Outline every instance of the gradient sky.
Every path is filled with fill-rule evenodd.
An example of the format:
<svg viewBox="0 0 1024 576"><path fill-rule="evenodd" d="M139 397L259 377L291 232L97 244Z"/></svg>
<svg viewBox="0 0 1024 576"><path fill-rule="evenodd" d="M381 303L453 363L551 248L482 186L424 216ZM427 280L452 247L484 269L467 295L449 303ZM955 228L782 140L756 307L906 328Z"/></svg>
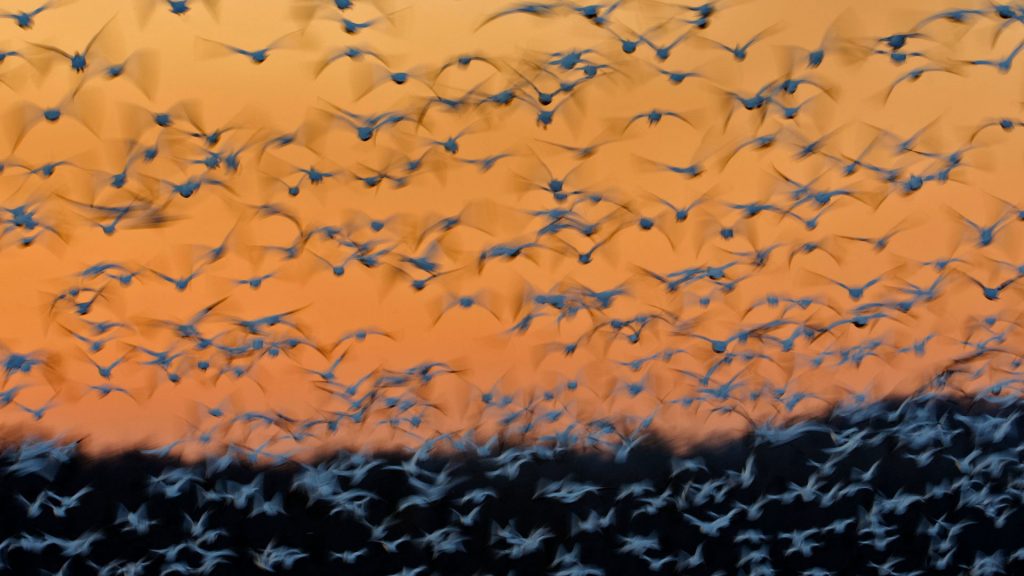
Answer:
<svg viewBox="0 0 1024 576"><path fill-rule="evenodd" d="M15 230L0 240L0 343L15 351L45 350L54 361L45 378L57 389L56 406L38 423L13 405L0 409L0 420L16 427L90 437L86 447L98 450L165 442L189 432L197 400L211 405L229 396L240 410L271 410L306 419L333 405L303 369L323 369L331 361L310 350L259 362L249 378L220 378L183 368L184 382L172 385L161 371L132 363L117 372L113 383L137 391L140 402L117 394L100 399L86 387L100 382L81 345L61 327L82 331L84 323L65 307L49 308L53 295L78 283L73 274L100 260L126 262L184 276L201 246L217 245L234 226L233 252L181 293L147 273L132 288L109 287L94 317L130 324L95 359L107 363L137 345L161 350L175 339L148 319L184 320L198 309L228 295L217 317L251 317L302 307L296 317L310 338L325 344L358 327L380 327L394 336L354 344L338 372L343 383L376 369L400 370L433 359L463 370L412 392L446 410L431 416L428 428L456 432L480 418L485 428L497 423L477 414L480 391L499 381L507 392L537 389L580 374L586 387L569 403L580 418L600 414L646 416L659 401L651 395L629 400L612 389L647 373L660 397L675 397L695 387L675 369L701 370L712 360L706 344L652 324L639 344L597 338L571 359L536 354L547 343L574 339L594 325L586 313L560 324L542 316L527 333L509 335L527 283L544 291L565 281L605 290L625 282L630 293L608 312L617 317L666 308L681 319L698 319L695 332L724 336L740 325L773 318L769 309L743 317L748 305L769 293L820 296L839 311L852 308L843 291L814 273L857 284L892 268L872 297L894 296L900 280L928 284L935 276L916 262L962 253L971 274L993 284L1012 276L991 259L1017 261L1020 229L1009 225L993 245L978 251L951 209L979 222L992 222L1017 195L1022 150L1017 138L994 129L982 135L951 181L904 196L865 173L841 179L834 163L819 157L797 160L789 141L835 132L824 147L829 154L855 156L881 128L904 138L934 120L920 140L922 148L947 153L968 143L975 128L996 116L1020 116L1020 75L963 64L963 60L1003 57L1021 40L1013 27L992 44L996 21L965 27L938 21L911 47L954 69L899 86L886 101L887 86L922 61L897 66L864 48L880 36L907 29L941 7L934 2L772 0L732 3L674 52L664 68L697 69L703 75L673 87L655 69L649 48L627 57L611 34L578 17L509 16L476 28L488 16L512 4L462 0L364 3L345 16L357 22L390 14L388 20L356 36L345 35L331 9L308 10L294 2L224 0L214 13L201 4L180 18L154 0L151 14L142 14L146 2L79 0L40 14L32 31L0 21L0 48L26 50L34 64L11 59L0 66L0 107L11 121L0 146L28 167L63 159L74 163L47 180L11 167L0 178L4 207L39 197L42 213L63 235L21 250ZM370 57L334 62L317 77L316 68L331 51L351 44L378 52L394 68L433 70L459 53L480 53L549 87L553 79L528 72L550 52L588 48L613 71L581 88L548 129L539 128L528 105L450 113L433 106L419 127L403 123L365 144L337 123L312 145L243 156L241 173L226 178L236 193L205 187L192 199L172 197L159 179L178 181L205 170L188 162L201 154L194 138L166 138L163 157L134 171L133 193L169 199L168 213L181 218L163 229L124 229L109 238L87 220L88 211L54 198L57 194L81 202L118 203L131 197L106 185L99 173L120 171L126 138L151 143L156 135L141 109L164 110L186 101L208 128L238 123L220 146L228 150L254 138L313 124L325 101L361 113L419 109L433 93L423 84L369 86L380 69ZM820 395L798 406L798 414L818 412L849 391L870 388L873 394L913 390L953 355L961 352L970 317L1000 311L1011 315L1021 300L1012 290L992 303L961 276L951 272L941 298L907 316L832 335L750 366L744 376L753 389L764 382ZM714 201L669 235L628 226L588 266L548 248L533 261L492 262L478 272L475 257L488 244L530 239L542 222L527 211L551 208L550 197L526 183L543 179L542 161L556 175L579 165L572 155L540 140L579 145L608 137L613 141L572 173L572 186L606 192L645 216L663 211L651 194L682 204L706 192ZM289 243L296 227L283 218L256 218L248 204L285 203L306 227L396 216L383 235L404 255L425 221L468 207L484 231L460 230L444 240L445 268L466 267L418 294L384 270L355 266L337 279L310 257L287 263L254 247ZM305 190L294 200L270 177L289 164L357 170L386 168L465 128L458 157L477 158L505 151L515 155L485 174L442 154L406 186L369 190L350 178ZM74 107L84 121L35 125L18 141L17 125L27 105L48 106L80 80L65 62L34 53L30 42L75 49L110 20L94 51L98 61L145 53L144 90L128 79L87 78ZM829 91L800 91L798 100L818 94L794 123L737 110L725 124L726 90L747 94L778 78L830 29L841 39L813 77ZM662 273L700 264L725 263L754 241L760 248L778 242L788 246L732 293L703 309L696 299L717 289L707 282L672 296L637 272L637 266ZM774 169L798 180L851 189L880 206L842 198L810 233L796 219L768 214L744 221L725 204L785 199L786 188ZM846 346L878 336L902 347L934 331L939 336L922 359L888 352L860 364L810 366L805 359L831 346ZM657 428L683 443L744 428L742 418L669 405L658 414ZM477 64L449 69L433 83L436 93L453 98L473 88L491 94L517 81L516 75ZM617 30L644 30L681 13L667 3L634 1L616 11ZM297 29L302 38L258 66L236 54L217 53L203 38L254 48ZM323 441L330 445L405 442L413 437L374 424ZM479 310L452 310L433 324L447 294L481 290L500 319ZM6 385L29 384L16 400L35 408L55 394L38 374L11 377ZM709 172L692 180L653 169L646 160L682 164L710 152ZM705 40L740 42L773 25L772 32L741 64ZM675 345L693 352L634 374L618 364ZM870 158L924 173L937 163L921 155L894 156L888 141ZM764 151L742 150L722 169L721 152L781 127L780 144ZM788 260L789 246L814 238L835 246L837 259L819 254ZM878 235L898 225L907 226L882 253L840 236ZM680 112L692 125L665 118L657 127L626 120L653 107ZM233 279L273 271L278 274L257 291L234 285ZM737 221L741 238L728 243L715 236L716 223ZM826 323L834 318L822 307L789 318ZM308 250L339 261L346 251L312 242ZM669 26L650 37L668 43L682 28ZM772 407L750 402L748 411L769 417ZM583 207L580 212L596 220L609 209Z"/></svg>

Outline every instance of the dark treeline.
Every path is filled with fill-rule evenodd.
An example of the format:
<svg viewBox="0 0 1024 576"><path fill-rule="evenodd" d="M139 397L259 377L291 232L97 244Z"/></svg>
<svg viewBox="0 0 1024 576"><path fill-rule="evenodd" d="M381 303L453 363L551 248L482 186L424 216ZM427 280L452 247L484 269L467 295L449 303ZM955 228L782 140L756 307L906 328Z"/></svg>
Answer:
<svg viewBox="0 0 1024 576"><path fill-rule="evenodd" d="M6 452L0 477L0 557L5 574L565 574L1015 574L1024 570L1022 543L1021 421L1015 405L970 405L948 399L918 397L866 405L782 429L763 427L738 440L677 455L655 440L638 447L618 461L606 455L540 447L492 447L491 453L430 456L338 454L321 462L258 468L225 459L188 465L132 453L92 460L48 444L27 442Z"/></svg>

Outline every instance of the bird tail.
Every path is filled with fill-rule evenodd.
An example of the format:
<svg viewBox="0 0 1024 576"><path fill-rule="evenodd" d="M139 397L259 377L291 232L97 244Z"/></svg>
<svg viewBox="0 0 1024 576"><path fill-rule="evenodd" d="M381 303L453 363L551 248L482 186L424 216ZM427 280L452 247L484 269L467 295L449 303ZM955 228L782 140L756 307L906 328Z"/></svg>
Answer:
<svg viewBox="0 0 1024 576"><path fill-rule="evenodd" d="M573 514L571 521L570 528L570 536L574 538L582 529L580 525L581 521L579 517Z"/></svg>
<svg viewBox="0 0 1024 576"><path fill-rule="evenodd" d="M119 504L117 510L116 516L115 523L120 524L125 522L129 516L129 512L123 504Z"/></svg>

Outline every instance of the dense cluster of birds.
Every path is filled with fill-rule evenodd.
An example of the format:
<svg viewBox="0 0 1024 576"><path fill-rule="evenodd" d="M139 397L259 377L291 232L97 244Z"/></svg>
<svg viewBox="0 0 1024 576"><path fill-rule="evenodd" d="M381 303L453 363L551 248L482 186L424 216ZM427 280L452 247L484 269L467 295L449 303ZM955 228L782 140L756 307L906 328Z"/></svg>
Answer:
<svg viewBox="0 0 1024 576"><path fill-rule="evenodd" d="M1023 264L1013 261L1013 235L1024 215L1012 195L974 189L970 206L996 207L993 216L968 216L942 195L1012 148L1021 117L1006 109L958 134L952 112L909 132L864 121L828 122L848 101L842 76L859 66L882 66L875 107L910 106L928 77L944 75L1009 90L1020 45L1001 56L1024 22L1024 8L1012 4L945 10L874 34L851 30L857 11L841 13L812 44L791 44L781 23L742 38L717 21L754 9L757 3L565 2L514 4L482 17L470 39L507 27L555 24L587 33L559 36L560 49L509 54L460 52L437 66L398 67L399 57L362 39L400 33L429 13L347 2L286 2L290 31L266 45L240 47L188 28L198 16L192 2L168 2L169 15L133 7L142 27L172 18L176 42L195 43L190 72L219 55L255 78L292 50L317 80L336 73L354 93L346 103L323 93L290 130L273 127L273 115L244 111L222 122L209 122L210 99L198 94L163 105L159 49L124 50L128 15L115 12L82 44L39 38L61 15L89 3L56 1L10 11L0 75L14 96L6 127L11 153L3 160L2 260L47 266L46 252L82 248L89 261L59 256L60 288L44 295L45 344L34 348L4 324L2 412L18 422L35 424L89 396L127 411L191 386L222 391L219 403L196 402L186 433L157 452L188 446L275 460L372 428L399 442L472 436L494 425L514 441L577 438L581 447L626 451L661 425L720 416L751 424L829 405L848 394L820 381L821 375L891 369L918 387L1004 398L1024 380L1015 339ZM459 316L467 335L483 327L491 337L465 337L472 346L506 345L497 356L526 376L516 387L479 377L488 361L444 356L447 345L436 341L428 356L401 363L411 333L436 331ZM341 303L369 304L373 294L411 304L369 326L323 320ZM81 155L42 158L38 143L60 137L87 143ZM985 57L951 54L946 38L985 35ZM127 92L116 129L102 121L98 102ZM908 256L899 238L923 231L932 256ZM305 406L275 406L270 392L282 387L309 398ZM658 192L599 171L615 166L658 185ZM206 2L206 18L228 31L227 6ZM59 85L59 98L38 102L30 94L42 83ZM213 245L196 241L195 226L218 234ZM904 217L883 230L872 224L894 211ZM772 78L752 90L742 84L767 70ZM735 178L762 176L770 183L733 185ZM148 303L139 315L124 311L141 297ZM658 18L640 34L628 23ZM186 316L163 311L197 302ZM914 219L923 205L933 208L932 219ZM574 44L595 32L600 39L585 47ZM868 140L850 147L861 128ZM433 212L455 198L453 211ZM23 316L39 308L17 303ZM840 233L845 221L860 233Z"/></svg>
<svg viewBox="0 0 1024 576"><path fill-rule="evenodd" d="M621 445L651 425L717 414L754 420L835 402L835 387L807 386L809 375L887 365L918 386L965 390L986 377L999 380L985 390L1009 393L1022 379L1013 342L1022 265L1007 258L1024 208L991 193L995 216L970 218L952 208L923 223L909 216L880 231L870 223L956 183L1014 139L1019 116L992 117L949 144L938 141L949 118L943 115L910 134L872 126L867 143L855 150L838 142L858 125L830 125L820 109L841 108L843 84L825 72L880 60L899 74L877 98L890 102L924 75L948 71L970 81L990 67L1009 76L1018 47L1002 60L930 55L940 36L979 29L1004 42L1024 21L1024 9L1010 5L942 12L868 39L843 29L857 14L842 13L814 46L790 46L780 24L738 41L712 23L753 6L716 2L693 6L626 1L585 6L566 2L518 4L489 16L478 31L551 19L598 30L605 41L519 57L464 52L436 67L398 68L397 58L358 40L385 26L392 35L410 23L409 6L359 22L350 3L295 3L289 13L297 29L262 47L240 48L193 32L198 67L217 54L254 65L245 75L260 75L280 52L315 53L314 76L339 72L356 93L348 104L322 98L289 131L271 127L271 115L246 114L210 124L199 96L161 107L158 49L125 50L117 35L127 17L115 12L82 47L18 39L54 24L78 3L54 2L6 14L12 21L0 76L17 97L9 116L10 155L3 161L3 259L85 244L89 261L58 257L56 267L73 269L41 305L49 329L44 347L19 346L16 327L4 327L2 411L32 423L87 396L144 402L192 383L224 391L220 404L199 404L180 443L224 448L247 443L255 428L272 431L264 440L298 449L366 426L393 428L394 439L419 441L495 423L517 438L540 438L584 429L605 431L590 446ZM507 345L497 356L526 375L524 384L484 383L472 361L438 354L397 365L409 332L434 330L454 316L498 335L469 341ZM436 326L336 325L316 317L339 302L362 302L388 288ZM752 91L718 78L747 65L771 41L784 51L782 72ZM914 259L895 250L901 236L925 229L933 240L951 219L963 231L937 256ZM70 158L29 158L32 142L56 138L66 123L88 150ZM281 384L316 395L303 407L257 409L245 403ZM133 89L141 103L124 103L118 130L98 122L97 95ZM658 194L587 171L623 159L621 169L658 181ZM728 175L773 173L752 199L731 188ZM21 98L33 81L66 82L59 100ZM147 241L155 254L118 259L104 251ZM332 51L317 33L324 19L342 21L329 41L353 40ZM612 113L592 119L606 108L586 99L590 92L621 94ZM948 316L949 299L983 304L973 316ZM644 14L669 14L639 35L625 24ZM599 133L585 142L549 138L595 125ZM221 231L213 245L194 242L194 224ZM693 145L692 155L679 159L679 144L643 146L659 137ZM437 195L423 210L403 210L406 197ZM123 310L139 292L154 302L135 315ZM184 317L161 311L172 302L197 303ZM194 18L190 2L170 2L171 15ZM276 284L289 285L285 298L258 297ZM860 220L860 234L837 234L842 222ZM647 93L684 104L650 108ZM430 211L455 196L456 209L441 215ZM520 125L536 135L499 138ZM361 355L378 365L352 374ZM665 249L667 255L649 266L642 256ZM526 361L508 342L529 343ZM319 281L331 282L321 291L302 289ZM707 63L689 67L694 52ZM323 220L337 206L343 217ZM140 10L148 26L157 15Z"/></svg>
<svg viewBox="0 0 1024 576"><path fill-rule="evenodd" d="M496 437L481 444L466 440L457 458L432 458L428 445L409 457L345 451L323 461L271 469L242 466L233 458L212 456L190 465L141 457L85 462L73 444L35 440L4 452L0 496L0 571L18 574L385 574L389 575L494 574L602 575L606 574L881 575L964 574L991 576L1014 574L1024 565L1019 529L1024 520L1021 451L1022 420L1019 405L959 404L938 394L920 394L900 402L844 405L825 418L785 428L762 426L738 442L683 456L650 444L623 458L624 467L575 450L572 444L506 446Z"/></svg>
<svg viewBox="0 0 1024 576"><path fill-rule="evenodd" d="M619 574L1013 574L1024 558L1013 534L1021 522L1019 395L1024 376L1018 335L1024 262L1017 260L1024 207L1014 186L1020 155L1016 57L1024 46L1024 4L991 2L939 10L928 1L917 16L836 5L810 33L788 24L787 2L631 0L423 4L347 0L268 2L264 23L247 2L52 0L0 9L3 159L0 163L0 380L0 421L9 426L0 483L0 572L62 574L375 573L404 576L461 573L586 575ZM145 449L117 465L81 459L78 441L13 441L19 428L77 438L146 414L173 412L188 400L170 442L160 420L140 421L120 447ZM713 433L734 423L750 433L725 450L685 456L648 445L695 427ZM901 385L910 398L898 406L871 402ZM94 409L113 418L81 425L75 413ZM402 446L411 452L389 457L372 450ZM198 464L161 462L188 452ZM423 44L400 53L403 37Z"/></svg>

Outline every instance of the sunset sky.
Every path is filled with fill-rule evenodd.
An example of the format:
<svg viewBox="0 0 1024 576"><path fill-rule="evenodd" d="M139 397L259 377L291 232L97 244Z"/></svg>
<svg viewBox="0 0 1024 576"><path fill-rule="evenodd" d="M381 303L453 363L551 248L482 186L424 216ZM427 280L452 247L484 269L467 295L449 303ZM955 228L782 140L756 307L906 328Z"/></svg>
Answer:
<svg viewBox="0 0 1024 576"><path fill-rule="evenodd" d="M99 451L158 445L211 428L198 403L312 419L342 407L308 371L324 370L347 349L335 376L346 385L371 372L401 371L423 362L445 362L457 371L422 385L384 391L436 405L411 435L382 424L386 410L302 446L380 446L501 425L496 410L482 410L481 394L496 385L520 404L575 377L580 389L538 403L537 413L563 408L577 420L655 416L655 429L682 444L747 428L742 416L664 402L693 392L699 383L679 371L705 372L718 357L693 333L719 338L772 319L826 326L864 302L897 298L908 282L928 287L938 274L922 262L956 256L964 260L945 273L939 298L860 329L845 325L789 351L755 338L736 349L766 356L721 368L716 384L737 376L749 392L767 386L814 394L793 410L803 418L854 392L908 393L989 332L971 332L972 319L993 313L1014 321L1022 298L1014 286L990 302L965 274L994 286L1014 276L1020 254L1021 227L1004 202L1018 201L1022 152L1018 132L976 128L996 118L1021 116L1020 69L1004 74L968 60L1006 57L1021 40L1014 27L994 39L995 21L968 28L944 21L931 22L906 48L929 56L900 65L873 51L877 38L909 29L935 9L935 2L775 0L723 3L711 26L682 40L663 63L647 45L625 55L613 33L564 10L549 18L515 14L485 23L502 6L468 0L366 3L344 16L355 22L379 20L356 35L345 34L336 11L277 1L197 3L187 15L174 16L163 2L79 0L41 12L28 30L0 21L0 49L25 52L0 64L0 149L7 158L0 180L3 208L38 201L38 218L58 230L23 249L24 229L7 226L0 242L0 351L44 354L47 368L9 375L3 389L26 385L15 401L29 408L56 403L39 422L12 403L0 409L0 421L14 429L89 438L84 447ZM157 321L182 321L224 297L202 326L209 335L231 328L231 321L294 310L298 327L270 327L271 337L303 336L325 348L355 329L380 329L388 334L344 343L325 356L309 347L255 360L247 376L217 375L223 359L185 343ZM538 127L533 89L508 106L468 105L454 112L435 102L420 119L383 127L370 143L324 113L333 105L364 116L395 111L417 118L431 98L485 97L530 79L542 90L555 90L559 81L537 67L571 49L607 67L549 107L560 106L550 127ZM532 241L546 220L532 212L562 207L537 185L571 171L566 187L605 195L611 202L573 207L587 221L610 220L595 239L621 227L585 266L576 257L595 242L572 231L546 238L525 257L479 263L480 252L496 244ZM880 134L864 161L920 175L934 172L942 159L894 148L923 127L915 149L945 156L962 148L965 157L946 183L931 181L909 195L865 169L845 178L830 156L855 158ZM513 329L533 305L525 298L571 286L627 290L609 309L556 321L556 311L545 307L526 332ZM300 232L328 225L346 227L359 243L378 237L385 261L372 269L353 262L337 277L319 258L341 263L353 250L315 237L293 261L260 246L287 246ZM853 192L832 201L813 232L791 214L765 211L749 219L729 204L763 202L791 208L790 188L779 174L821 189ZM660 1L623 2L613 27L620 35L649 31L653 44L671 44L680 28L656 26L688 14ZM467 226L444 235L435 254L444 271L421 292L412 291L400 256L422 256L434 235L419 241L427 225L464 210ZM161 207L172 220L162 227L125 227L105 236L88 205L129 204L133 199ZM779 99L789 105L813 98L793 121L782 118L778 104L747 112L727 93L750 95L790 74L815 82ZM731 293L705 278L672 294L640 269L661 273L735 261L725 279L744 278ZM186 114L205 131L232 125L214 149L224 155L246 145L237 174L202 166L203 142L190 136ZM420 72L426 80L395 86L372 54L323 65L328 56L351 45L378 54L392 70ZM129 287L109 278L80 279L80 271L99 262L119 262L141 272ZM427 151L424 168L400 187L391 179L369 188L350 174L393 173ZM133 163L124 189L109 186L134 142L161 147L156 161ZM103 286L94 310L82 318L55 296L71 288ZM602 323L642 313L659 314L634 345ZM148 270L185 277L226 237L228 256L210 264L181 292ZM124 322L95 354L69 333L90 334L86 320ZM815 368L812 357L874 340L885 343L860 363L830 358ZM182 350L175 384L136 347ZM133 392L102 397L88 387L104 383L91 362L107 364L128 353L110 383ZM102 27L84 74L41 45L80 50ZM806 310L750 306L771 293L821 299ZM286 189L310 166L338 175L291 198ZM239 425L214 432L227 441L260 444L272 433ZM260 65L215 43L253 49L292 34ZM167 184L205 175L231 188L208 184L188 199L174 194ZM984 226L1008 215L994 242L984 247L958 214ZM39 111L63 99L81 81L81 88L60 122L39 121ZM705 198L685 223L675 223L657 198L682 205ZM764 31L742 63L710 41L737 45ZM832 38L822 67L805 70L806 52L825 38ZM687 165L696 161L707 167L696 179L657 169L656 163ZM456 295L477 294L491 309L445 309ZM676 348L686 351L631 372L623 363ZM779 407L743 396L742 411L768 419ZM826 277L855 286L881 275L859 303ZM302 142L260 152L268 138L298 129ZM938 62L945 68L887 91L897 77ZM798 159L796 143L827 135L822 153ZM159 129L148 115L170 110L187 130ZM779 130L775 145L729 154L746 141ZM575 146L608 141L584 161L549 142ZM569 358L546 345L570 342L603 325ZM779 243L765 267L752 267L744 253ZM875 237L900 229L883 251L846 237ZM651 126L632 117L654 109L680 113ZM106 79L102 67L131 56L124 78ZM438 69L461 54L483 55L488 62ZM789 255L810 240L822 243L832 254ZM657 68L699 72L675 86ZM465 130L456 155L433 144ZM465 161L508 152L487 172ZM277 204L295 218L259 215L256 205ZM898 350L934 333L922 357ZM47 179L29 170L61 160L70 161ZM622 386L643 378L651 390L632 399ZM273 273L257 290L235 280ZM988 385L1002 365L992 365L971 387ZM189 441L186 455L220 447ZM813 200L792 209L806 218L814 214ZM735 226L737 237L726 241L717 232L724 225ZM223 341L237 346L244 336L235 329ZM367 228L371 218L387 222L380 233ZM640 217L654 218L654 230L641 230ZM195 363L205 358L214 366L204 373ZM1019 341L1011 328L1002 347Z"/></svg>

